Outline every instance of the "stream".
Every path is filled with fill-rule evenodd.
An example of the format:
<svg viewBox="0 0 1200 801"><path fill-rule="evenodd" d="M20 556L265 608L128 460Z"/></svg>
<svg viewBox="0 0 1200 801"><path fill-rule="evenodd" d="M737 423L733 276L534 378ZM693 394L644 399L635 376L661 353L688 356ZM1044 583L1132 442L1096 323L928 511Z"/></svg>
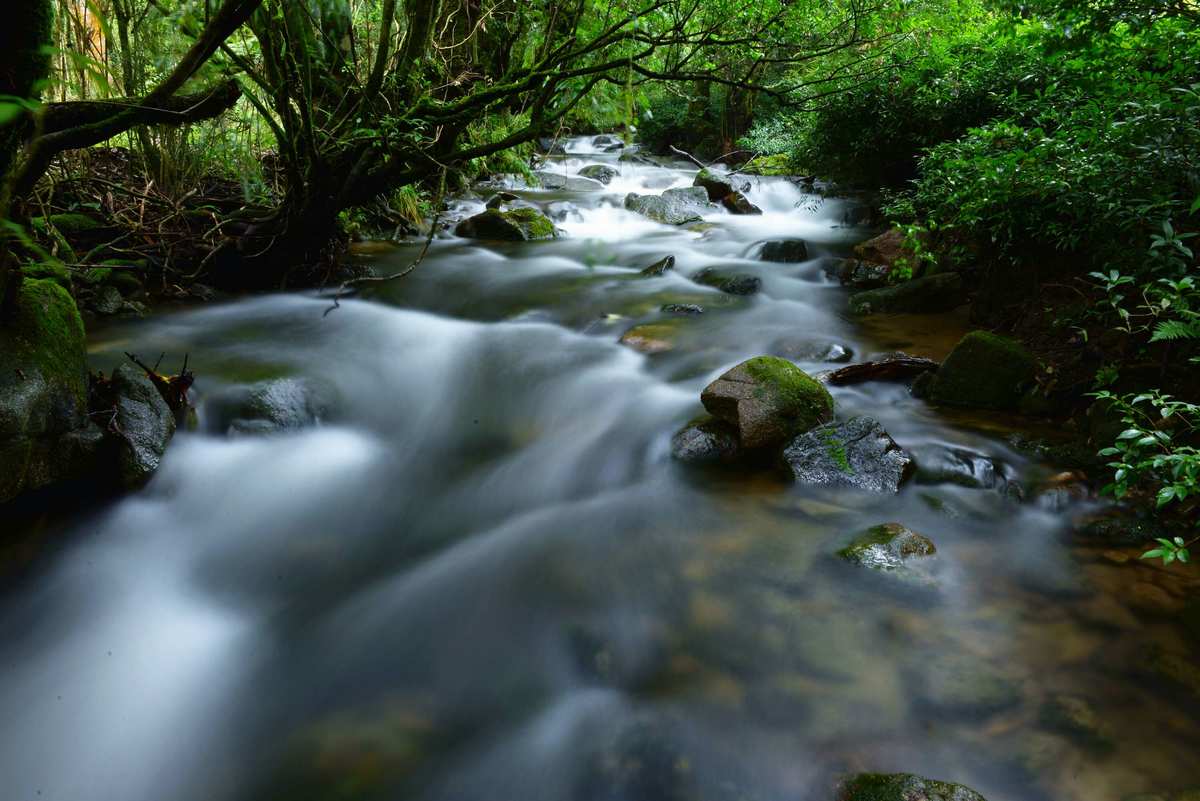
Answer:
<svg viewBox="0 0 1200 801"><path fill-rule="evenodd" d="M853 227L850 202L820 197L785 179L755 179L747 195L765 214L737 217L716 209L701 226L666 227L623 209L623 196L691 185L695 168L622 162L579 138L548 168L570 176L587 164L612 164L622 173L601 191L514 190L550 212L566 235L550 242L492 243L440 236L411 275L332 306L315 292L260 296L96 328L91 343L93 367L110 371L127 351L191 358L198 427L178 435L146 489L46 532L36 565L0 595L0 783L13 801L520 799L524 801L828 801L831 778L848 771L904 771L970 785L991 801L1103 801L1199 786L1200 698L1162 679L1156 660L1194 658L1195 640L1178 613L1195 574L1133 563L1138 553L1075 542L1070 520L1100 504L1039 495L1035 487L1060 469L1031 460L1010 443L1020 420L937 411L894 382L831 387L840 418L870 413L923 465L950 460L984 477L982 489L921 476L892 497L839 494L791 484L774 471L703 470L671 459L670 436L700 411L700 389L733 364L759 354L785 355L811 374L838 367L825 359L845 349L856 361L894 350L941 359L968 327L965 316L849 318L845 291L824 268L872 232ZM866 526L899 521L937 544L937 589L906 594L832 555ZM228 436L227 398L249 383L283 379L276 385L303 396L320 423L266 436ZM617 342L633 324L670 319L673 349L647 356ZM760 277L759 294L731 296L689 280L713 265ZM809 261L771 264L757 258L764 240L805 239ZM403 269L422 247L420 241L370 255L381 276ZM669 254L677 266L659 278L638 271ZM705 313L672 318L663 304L697 304ZM483 199L458 198L459 213L482 211Z"/></svg>

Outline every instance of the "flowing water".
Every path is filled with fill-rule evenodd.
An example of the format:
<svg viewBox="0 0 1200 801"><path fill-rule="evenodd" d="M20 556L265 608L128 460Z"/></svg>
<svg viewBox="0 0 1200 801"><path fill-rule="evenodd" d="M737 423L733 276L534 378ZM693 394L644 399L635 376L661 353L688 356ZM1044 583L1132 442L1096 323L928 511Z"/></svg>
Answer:
<svg viewBox="0 0 1200 801"><path fill-rule="evenodd" d="M588 163L617 164L622 172L603 192L518 192L556 215L567 236L551 242L496 244L441 237L412 275L337 307L312 294L274 295L164 315L98 333L93 364L109 370L124 352L191 354L200 426L177 437L148 488L43 537L52 544L0 597L0 781L5 799L96 801L264 799L827 800L830 777L849 770L906 771L967 783L993 801L1100 801L1200 784L1195 641L1178 622L1195 575L1127 561L1131 554L1073 544L1069 521L1095 503L1050 504L1032 489L1056 467L1034 463L1006 444L1008 421L941 415L894 383L833 388L841 417L868 412L924 462L966 452L991 489L923 481L888 497L840 496L790 484L773 472L704 472L671 461L670 435L699 411L700 388L738 360L763 353L785 354L814 374L835 344L861 357L896 349L941 358L964 328L960 317L849 321L843 292L822 267L868 233L845 225L854 210L781 179L758 179L748 194L763 216L710 215L705 225L676 229L622 210L623 195L689 185L695 170L621 163L577 140L552 168L570 174ZM937 590L912 594L840 563L831 555L864 526L897 520L936 542ZM320 396L321 424L268 436L226 436L221 400L240 385L271 379ZM674 350L645 357L616 341L634 323L665 319L663 303L697 303L706 312L673 321ZM713 264L760 276L761 294L729 297L688 279ZM793 265L759 262L758 243L788 236L809 242L811 260ZM382 275L402 269L420 248L414 244L375 258ZM636 271L670 253L675 271L650 279ZM1067 695L1075 723L1066 725L1046 712ZM1023 503L1005 488L1029 486Z"/></svg>

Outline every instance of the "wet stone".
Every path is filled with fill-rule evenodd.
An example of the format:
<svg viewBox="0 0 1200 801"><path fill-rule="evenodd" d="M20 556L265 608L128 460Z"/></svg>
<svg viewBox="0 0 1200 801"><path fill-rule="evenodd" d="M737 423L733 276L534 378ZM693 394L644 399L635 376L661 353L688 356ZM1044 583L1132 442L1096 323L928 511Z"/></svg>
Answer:
<svg viewBox="0 0 1200 801"><path fill-rule="evenodd" d="M705 311L701 306L693 304L666 304L661 307L661 311L665 313L683 315L696 315L701 314Z"/></svg>
<svg viewBox="0 0 1200 801"><path fill-rule="evenodd" d="M579 170L578 174L582 177L597 181L604 185L608 185L612 180L620 175L620 171L612 167L605 165L590 165Z"/></svg>
<svg viewBox="0 0 1200 801"><path fill-rule="evenodd" d="M639 271L641 276L650 277L662 276L667 272L674 269L676 261L674 255L669 255Z"/></svg>
<svg viewBox="0 0 1200 801"><path fill-rule="evenodd" d="M727 423L706 415L691 422L680 431L674 435L671 441L671 454L676 460L688 463L724 463L736 461L742 454L736 428Z"/></svg>
<svg viewBox="0 0 1200 801"><path fill-rule="evenodd" d="M844 779L838 787L835 801L987 801L980 794L962 785L926 779L912 774L877 774L863 773Z"/></svg>
<svg viewBox="0 0 1200 801"><path fill-rule="evenodd" d="M795 239L769 241L763 244L759 257L761 261L781 263L796 263L808 260L809 254L807 245L803 240Z"/></svg>
<svg viewBox="0 0 1200 801"><path fill-rule="evenodd" d="M783 451L783 461L796 483L837 488L846 488L877 493L895 493L916 469L912 458L893 440L875 419L863 416L841 423L829 423L797 437Z"/></svg>
<svg viewBox="0 0 1200 801"><path fill-rule="evenodd" d="M692 280L699 284L712 287L728 294L746 296L757 293L761 287L761 280L757 276L727 271L717 268L706 268L692 276Z"/></svg>

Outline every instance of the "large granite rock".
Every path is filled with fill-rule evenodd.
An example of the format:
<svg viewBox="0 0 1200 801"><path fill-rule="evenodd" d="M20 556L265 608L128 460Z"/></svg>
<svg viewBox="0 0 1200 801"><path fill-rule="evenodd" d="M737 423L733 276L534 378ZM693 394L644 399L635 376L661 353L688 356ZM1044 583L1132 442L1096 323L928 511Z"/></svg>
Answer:
<svg viewBox="0 0 1200 801"><path fill-rule="evenodd" d="M101 440L99 430L88 422L86 354L83 325L72 296L54 280L27 280L22 283L15 319L0 328L0 503L74 476L94 454Z"/></svg>
<svg viewBox="0 0 1200 801"><path fill-rule="evenodd" d="M1022 345L1014 340L982 331L975 331L968 334L956 345L934 377L930 390L930 399L936 403L953 406L999 410L1016 410L1026 389L1033 381L1036 369L1035 360Z"/></svg>
<svg viewBox="0 0 1200 801"><path fill-rule="evenodd" d="M832 419L834 401L824 386L791 363L778 357L760 356L748 360L730 369L703 390L701 400L706 409L716 418L736 427L742 446L752 449L781 444L789 438Z"/></svg>
<svg viewBox="0 0 1200 801"><path fill-rule="evenodd" d="M687 187L666 190L660 195L639 195L633 192L626 196L624 203L626 209L643 215L657 222L669 225L681 225L703 221L703 215L712 211L706 191L700 187Z"/></svg>
<svg viewBox="0 0 1200 801"><path fill-rule="evenodd" d="M467 238L507 241L528 241L554 238L556 234L552 221L537 210L528 208L518 208L507 211L491 209L460 222L455 229L455 235Z"/></svg>
<svg viewBox="0 0 1200 801"><path fill-rule="evenodd" d="M895 493L915 470L914 461L887 433L874 418L860 416L845 422L825 424L795 438L783 451L783 460L795 481L806 484L839 488L849 488L878 493Z"/></svg>

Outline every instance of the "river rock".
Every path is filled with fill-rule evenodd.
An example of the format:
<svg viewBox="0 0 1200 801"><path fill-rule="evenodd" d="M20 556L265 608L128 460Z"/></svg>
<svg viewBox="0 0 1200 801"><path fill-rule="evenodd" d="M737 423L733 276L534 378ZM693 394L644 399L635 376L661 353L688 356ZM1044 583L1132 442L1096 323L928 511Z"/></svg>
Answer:
<svg viewBox="0 0 1200 801"><path fill-rule="evenodd" d="M755 449L779 444L799 433L832 419L834 402L825 387L790 362L776 357L760 356L736 365L706 387L701 394L701 402L713 416L736 427L741 444L746 448Z"/></svg>
<svg viewBox="0 0 1200 801"><path fill-rule="evenodd" d="M932 541L898 523L887 523L872 527L862 532L849 544L837 552L838 556L849 563L884 573L905 583L925 586L933 584L933 580L921 564L924 557L934 556L936 549Z"/></svg>
<svg viewBox="0 0 1200 801"><path fill-rule="evenodd" d="M720 268L706 268L692 275L692 280L699 284L715 288L728 294L745 296L757 293L761 287L761 279L753 275L728 271Z"/></svg>
<svg viewBox="0 0 1200 801"><path fill-rule="evenodd" d="M1034 379L1036 366L1033 358L1023 346L1014 340L982 331L973 331L965 336L953 349L935 376L930 388L930 399L935 403L953 406L1015 411L1026 388Z"/></svg>
<svg viewBox="0 0 1200 801"><path fill-rule="evenodd" d="M117 458L121 486L131 489L139 487L146 483L158 468L176 428L175 415L154 385L141 369L128 363L119 366L111 378L111 387L116 396L115 432L120 442Z"/></svg>
<svg viewBox="0 0 1200 801"><path fill-rule="evenodd" d="M703 221L703 214L712 211L705 190L699 187L685 187L665 190L661 195L639 195L633 192L627 195L624 202L624 207L660 223L670 225L681 225Z"/></svg>
<svg viewBox="0 0 1200 801"><path fill-rule="evenodd" d="M486 201L485 205L486 209L493 210L500 210L505 204L520 200L519 196L507 191L502 191L493 195Z"/></svg>
<svg viewBox="0 0 1200 801"><path fill-rule="evenodd" d="M300 429L317 425L328 418L335 406L335 391L332 386L308 379L282 378L227 389L206 403L206 427L215 433L231 435L247 435L268 434Z"/></svg>
<svg viewBox="0 0 1200 801"><path fill-rule="evenodd" d="M721 203L731 214L738 215L761 215L763 211L752 203L740 192L735 191L721 199Z"/></svg>
<svg viewBox="0 0 1200 801"><path fill-rule="evenodd" d="M1007 465L988 456L968 449L936 444L916 446L912 451L917 463L916 481L922 484L952 484L972 489L992 489L1000 491L1002 495L1019 499L1023 493L1015 473Z"/></svg>
<svg viewBox="0 0 1200 801"><path fill-rule="evenodd" d="M910 381L922 374L937 370L939 366L937 362L927 358L911 356L903 353L894 353L876 361L865 362L845 367L832 372L828 377L828 383L836 386L854 384L872 381L884 381L905 382Z"/></svg>
<svg viewBox="0 0 1200 801"><path fill-rule="evenodd" d="M667 271L675 269L675 256L669 255L641 270L639 275L650 277L663 276Z"/></svg>
<svg viewBox="0 0 1200 801"><path fill-rule="evenodd" d="M783 451L783 460L795 481L806 484L839 488L848 488L877 493L895 493L915 470L914 461L887 433L877 421L869 417L859 416L842 423L828 423L795 438Z"/></svg>
<svg viewBox="0 0 1200 801"><path fill-rule="evenodd" d="M610 134L601 134L593 137L592 142L593 147L607 147L616 144L623 144L620 139Z"/></svg>
<svg viewBox="0 0 1200 801"><path fill-rule="evenodd" d="M843 779L837 790L835 801L987 801L980 794L962 785L926 779L912 774L888 774L862 773Z"/></svg>
<svg viewBox="0 0 1200 801"><path fill-rule="evenodd" d="M727 463L737 461L741 455L741 448L736 428L721 420L706 415L692 421L674 435L671 441L671 455L677 460L689 463Z"/></svg>
<svg viewBox="0 0 1200 801"><path fill-rule="evenodd" d="M840 343L799 338L783 338L773 343L770 347L770 353L796 362L823 362L840 363L849 361L853 357L853 353Z"/></svg>
<svg viewBox="0 0 1200 801"><path fill-rule="evenodd" d="M706 192L709 201L718 202L735 192L735 188L729 180L724 176L707 169L701 169L694 179L693 186L703 188Z"/></svg>
<svg viewBox="0 0 1200 801"><path fill-rule="evenodd" d="M580 176L568 176L548 170L539 170L534 173L542 188L550 190L585 191L593 191L601 189L604 184L597 180Z"/></svg>
<svg viewBox="0 0 1200 801"><path fill-rule="evenodd" d="M892 286L860 292L850 297L850 308L853 313L863 315L878 313L903 313L924 314L950 311L966 302L965 291L960 277L955 273L943 273L914 279Z"/></svg>
<svg viewBox="0 0 1200 801"><path fill-rule="evenodd" d="M886 265L873 263L855 259L841 259L834 263L828 271L844 286L857 290L864 290L875 289L887 286L891 268Z"/></svg>
<svg viewBox="0 0 1200 801"><path fill-rule="evenodd" d="M697 315L705 313L703 307L695 304L686 304L672 303L670 304L665 304L661 307L661 311L668 314L687 315Z"/></svg>
<svg viewBox="0 0 1200 801"><path fill-rule="evenodd" d="M620 175L620 171L615 168L605 165L590 165L579 170L578 175L598 182L604 185L608 185L612 180Z"/></svg>
<svg viewBox="0 0 1200 801"><path fill-rule="evenodd" d="M619 343L645 354L654 354L667 352L673 350L680 331L679 320L666 320L661 322L640 324L629 329L620 337Z"/></svg>
<svg viewBox="0 0 1200 801"><path fill-rule="evenodd" d="M83 323L71 295L55 281L25 279L21 286L15 319L0 328L0 504L20 495L75 476L93 456L99 445L100 433L87 419L88 384Z"/></svg>
<svg viewBox="0 0 1200 801"><path fill-rule="evenodd" d="M554 238L556 233L553 223L549 218L536 210L528 208L520 208L507 211L491 209L460 222L455 229L455 234L460 237L469 238L506 241L528 241Z"/></svg>
<svg viewBox="0 0 1200 801"><path fill-rule="evenodd" d="M904 254L904 233L899 229L893 228L878 236L857 245L854 249L855 255L864 262L883 265L890 269Z"/></svg>
<svg viewBox="0 0 1200 801"><path fill-rule="evenodd" d="M764 242L759 257L763 261L781 263L797 263L805 261L809 258L808 248L805 241L798 239L788 239Z"/></svg>

